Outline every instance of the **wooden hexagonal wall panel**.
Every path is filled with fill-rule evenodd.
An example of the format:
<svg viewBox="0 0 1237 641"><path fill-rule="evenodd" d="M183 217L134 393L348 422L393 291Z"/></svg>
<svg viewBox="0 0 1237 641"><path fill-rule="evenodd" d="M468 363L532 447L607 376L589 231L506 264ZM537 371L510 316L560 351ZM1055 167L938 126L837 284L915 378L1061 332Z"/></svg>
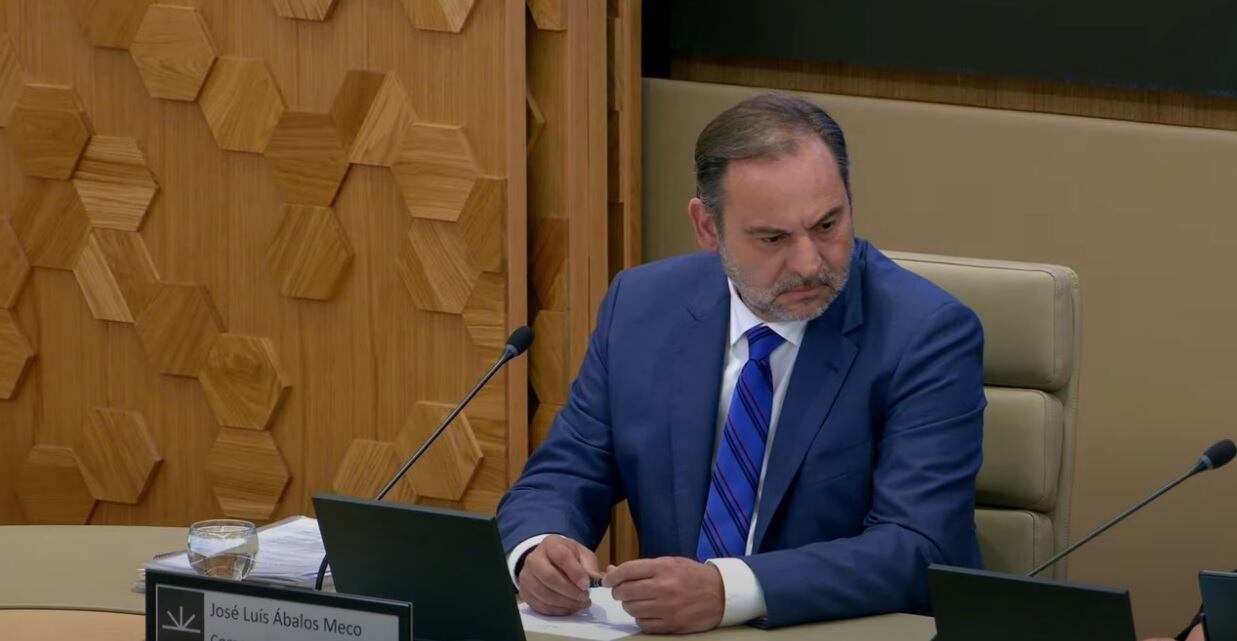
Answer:
<svg viewBox="0 0 1237 641"><path fill-rule="evenodd" d="M160 283L146 306L136 319L135 328L148 358L161 373L184 376L195 377L200 373L215 342L224 329L223 322L205 287L191 284Z"/></svg>
<svg viewBox="0 0 1237 641"><path fill-rule="evenodd" d="M418 29L458 33L462 31L473 8L476 0L402 0L404 5L413 24Z"/></svg>
<svg viewBox="0 0 1237 641"><path fill-rule="evenodd" d="M566 266L568 246L568 221L560 218L541 217L532 221L530 256L530 285L542 308L558 310L567 310Z"/></svg>
<svg viewBox="0 0 1237 641"><path fill-rule="evenodd" d="M154 0L68 0L69 5L87 41L93 46L124 49L130 46L149 5Z"/></svg>
<svg viewBox="0 0 1237 641"><path fill-rule="evenodd" d="M72 270L89 231L89 222L77 193L69 181L32 178L26 181L11 220L14 229L31 264L37 267Z"/></svg>
<svg viewBox="0 0 1237 641"><path fill-rule="evenodd" d="M459 314L464 308L482 271L473 261L458 224L431 220L414 219L406 242L401 247L397 267L416 305L424 310Z"/></svg>
<svg viewBox="0 0 1237 641"><path fill-rule="evenodd" d="M561 31L566 29L567 20L566 13L568 0L527 0L527 5L536 26L539 30Z"/></svg>
<svg viewBox="0 0 1237 641"><path fill-rule="evenodd" d="M531 154L544 130L546 122L542 111L539 105L534 98L531 93L526 93L526 153Z"/></svg>
<svg viewBox="0 0 1237 641"><path fill-rule="evenodd" d="M96 227L132 231L139 230L149 207L158 189L157 183L149 170L143 153L133 138L95 135L91 138L73 177L73 183L91 224Z"/></svg>
<svg viewBox="0 0 1237 641"><path fill-rule="evenodd" d="M18 57L9 35L0 33L0 126L7 126L10 117L25 83L26 75Z"/></svg>
<svg viewBox="0 0 1237 641"><path fill-rule="evenodd" d="M459 220L460 227L474 262L484 271L494 273L503 272L506 236L504 222L506 219L506 182L503 178L489 177L480 177L476 181L468 198L463 207Z"/></svg>
<svg viewBox="0 0 1237 641"><path fill-rule="evenodd" d="M286 201L297 203L331 206L350 165L347 152L329 115L298 112L285 112L279 121L264 153L273 177Z"/></svg>
<svg viewBox="0 0 1237 641"><path fill-rule="evenodd" d="M537 315L532 326L537 337L530 349L530 382L539 400L543 403L562 405L566 404L568 388L567 359L567 347L568 333L566 312L542 309Z"/></svg>
<svg viewBox="0 0 1237 641"><path fill-rule="evenodd" d="M351 163L389 167L394 161L408 127L415 116L405 90L393 73L354 70L348 72L333 104L331 115L348 150Z"/></svg>
<svg viewBox="0 0 1237 641"><path fill-rule="evenodd" d="M216 57L216 50L205 23L196 8L157 4L147 10L129 49L149 94L155 98L186 101L195 101Z"/></svg>
<svg viewBox="0 0 1237 641"><path fill-rule="evenodd" d="M278 360L273 343L268 338L223 334L215 343L198 378L220 425L255 430L265 429L288 391L287 376L281 373Z"/></svg>
<svg viewBox="0 0 1237 641"><path fill-rule="evenodd" d="M14 397L34 356L34 351L10 310L0 310L0 398L9 399Z"/></svg>
<svg viewBox="0 0 1237 641"><path fill-rule="evenodd" d="M395 162L391 169L411 216L448 221L457 220L478 176L478 171L472 150L461 127L429 124L416 124L409 128Z"/></svg>
<svg viewBox="0 0 1237 641"><path fill-rule="evenodd" d="M457 501L462 498L478 468L483 456L466 414L461 413L428 450L408 474L417 495ZM453 409L451 405L432 402L418 402L396 440L397 453L402 459L411 456L416 450Z"/></svg>
<svg viewBox="0 0 1237 641"><path fill-rule="evenodd" d="M0 219L0 308L8 309L14 306L30 272L30 264L17 236L8 219Z"/></svg>
<svg viewBox="0 0 1237 641"><path fill-rule="evenodd" d="M353 259L352 248L335 214L330 208L307 205L285 205L281 225L267 251L268 264L285 296L321 300L330 299L335 293Z"/></svg>
<svg viewBox="0 0 1237 641"><path fill-rule="evenodd" d="M93 408L82 432L82 444L77 450L85 483L95 499L137 505L163 459L141 413L112 408Z"/></svg>
<svg viewBox="0 0 1237 641"><path fill-rule="evenodd" d="M95 500L84 481L75 452L71 448L36 444L30 451L19 473L17 481L17 496L26 516L32 523L76 525L87 523L95 505Z"/></svg>
<svg viewBox="0 0 1237 641"><path fill-rule="evenodd" d="M277 14L285 18L314 21L323 21L328 19L337 0L271 0Z"/></svg>
<svg viewBox="0 0 1237 641"><path fill-rule="evenodd" d="M287 467L270 433L266 431L241 430L224 428L219 433L206 458L206 473L213 492L224 514L231 517L250 519L268 519L275 510L290 477Z"/></svg>
<svg viewBox="0 0 1237 641"><path fill-rule="evenodd" d="M259 153L264 151L285 109L285 101L264 60L222 56L216 63L198 99L200 107L217 144L225 150Z"/></svg>
<svg viewBox="0 0 1237 641"><path fill-rule="evenodd" d="M398 470L404 461L399 458L394 443L355 438L350 444L332 482L332 490L339 494L368 498L375 497ZM407 475L387 495L386 500L404 503L414 503L418 497Z"/></svg>
<svg viewBox="0 0 1237 641"><path fill-rule="evenodd" d="M88 238L74 268L74 274L93 316L99 320L133 323L157 291L159 276L142 238L137 233L95 228Z"/></svg>
<svg viewBox="0 0 1237 641"><path fill-rule="evenodd" d="M484 359L496 358L505 345L508 333L506 329L506 279L504 275L486 273L481 276L462 314L467 332L472 343L478 348L480 356Z"/></svg>
<svg viewBox="0 0 1237 641"><path fill-rule="evenodd" d="M19 164L25 175L66 180L72 175L81 154L94 131L73 88L47 85L26 85L21 91L8 120L8 134Z"/></svg>

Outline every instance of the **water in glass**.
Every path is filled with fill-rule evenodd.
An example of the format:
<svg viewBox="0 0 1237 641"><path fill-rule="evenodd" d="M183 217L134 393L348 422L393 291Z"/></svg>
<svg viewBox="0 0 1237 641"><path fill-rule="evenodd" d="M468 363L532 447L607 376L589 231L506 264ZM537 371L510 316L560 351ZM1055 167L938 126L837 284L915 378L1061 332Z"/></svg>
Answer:
<svg viewBox="0 0 1237 641"><path fill-rule="evenodd" d="M255 524L246 521L221 519L195 523L191 526L188 541L188 558L191 566L200 574L217 578L242 579L248 575L254 565L259 545Z"/></svg>

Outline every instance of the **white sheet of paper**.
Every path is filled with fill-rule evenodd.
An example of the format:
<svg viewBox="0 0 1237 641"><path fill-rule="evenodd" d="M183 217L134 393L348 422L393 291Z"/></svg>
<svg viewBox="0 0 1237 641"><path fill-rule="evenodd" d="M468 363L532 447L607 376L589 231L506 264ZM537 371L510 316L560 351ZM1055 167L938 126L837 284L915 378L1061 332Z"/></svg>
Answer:
<svg viewBox="0 0 1237 641"><path fill-rule="evenodd" d="M591 588L590 593L592 605L587 609L573 615L562 617L547 616L535 612L525 603L521 603L519 607L525 631L564 636L594 641L611 641L640 633L634 618L623 609L622 604L614 599L609 588Z"/></svg>
<svg viewBox="0 0 1237 641"><path fill-rule="evenodd" d="M324 551L317 520L309 517L299 516L270 526L259 531L259 549L254 566L248 578L255 580L305 586L312 585ZM157 557L146 563L144 567L192 573L187 556L183 551ZM326 576L328 586L331 578L329 570Z"/></svg>

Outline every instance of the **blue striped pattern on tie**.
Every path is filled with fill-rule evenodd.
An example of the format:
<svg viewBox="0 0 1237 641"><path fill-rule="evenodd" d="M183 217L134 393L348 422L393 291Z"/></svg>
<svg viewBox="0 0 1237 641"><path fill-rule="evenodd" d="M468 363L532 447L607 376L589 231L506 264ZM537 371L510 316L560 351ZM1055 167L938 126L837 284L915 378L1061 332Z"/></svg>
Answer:
<svg viewBox="0 0 1237 641"><path fill-rule="evenodd" d="M769 431L773 392L769 356L785 339L764 325L757 325L746 332L749 356L736 382L712 473L707 501L698 542L697 557L700 561L715 558L744 556Z"/></svg>

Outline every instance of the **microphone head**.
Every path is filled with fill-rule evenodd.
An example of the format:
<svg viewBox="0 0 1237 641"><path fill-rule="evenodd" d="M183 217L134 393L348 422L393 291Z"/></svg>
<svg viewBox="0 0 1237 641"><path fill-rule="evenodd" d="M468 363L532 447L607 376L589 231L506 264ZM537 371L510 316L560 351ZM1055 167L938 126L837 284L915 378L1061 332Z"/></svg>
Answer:
<svg viewBox="0 0 1237 641"><path fill-rule="evenodd" d="M505 350L510 359L520 355L528 349L534 339L534 333L531 327L527 326L521 326L512 332L507 341Z"/></svg>
<svg viewBox="0 0 1237 641"><path fill-rule="evenodd" d="M1204 453L1200 461L1207 469L1212 470L1220 468L1230 462L1237 454L1237 447L1232 440L1225 439L1210 446Z"/></svg>

